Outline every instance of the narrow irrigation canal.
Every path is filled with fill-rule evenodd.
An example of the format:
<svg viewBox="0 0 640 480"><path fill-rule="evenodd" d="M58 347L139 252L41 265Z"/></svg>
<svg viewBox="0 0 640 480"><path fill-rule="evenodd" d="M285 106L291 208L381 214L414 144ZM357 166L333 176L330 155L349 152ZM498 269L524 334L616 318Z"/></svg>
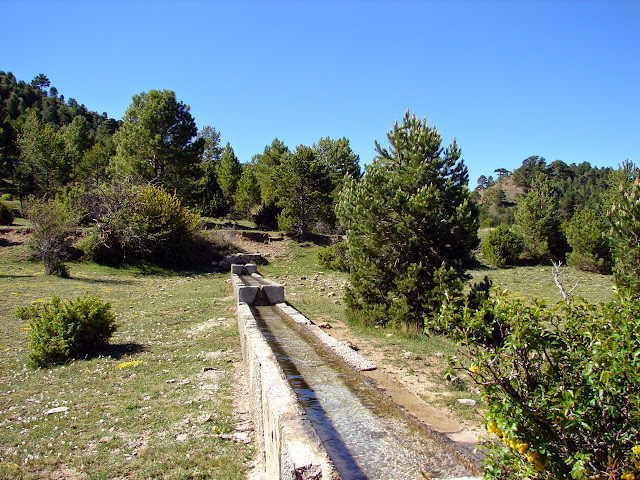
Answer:
<svg viewBox="0 0 640 480"><path fill-rule="evenodd" d="M337 357L300 328L276 306L251 306L252 311L258 325L274 352L290 383L342 478L346 480L373 479L380 480L417 479L432 478L454 478L472 474L451 451L433 439L418 425L409 419L372 386L342 363Z"/></svg>

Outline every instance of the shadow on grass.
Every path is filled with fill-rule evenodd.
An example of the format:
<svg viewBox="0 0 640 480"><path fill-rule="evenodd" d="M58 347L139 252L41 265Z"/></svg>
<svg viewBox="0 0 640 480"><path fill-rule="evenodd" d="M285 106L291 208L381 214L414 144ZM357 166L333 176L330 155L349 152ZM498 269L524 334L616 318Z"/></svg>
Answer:
<svg viewBox="0 0 640 480"><path fill-rule="evenodd" d="M141 353L145 351L145 346L141 344L135 343L125 343L121 344L108 344L100 353L101 355L109 357L113 359L118 360L126 356L133 354Z"/></svg>
<svg viewBox="0 0 640 480"><path fill-rule="evenodd" d="M133 285L135 282L132 280L107 279L91 278L83 278L71 276L69 280L73 280L85 283L98 284L104 284L125 285Z"/></svg>
<svg viewBox="0 0 640 480"><path fill-rule="evenodd" d="M4 274L0 274L0 278L33 278L37 276L39 275L29 274L22 275Z"/></svg>

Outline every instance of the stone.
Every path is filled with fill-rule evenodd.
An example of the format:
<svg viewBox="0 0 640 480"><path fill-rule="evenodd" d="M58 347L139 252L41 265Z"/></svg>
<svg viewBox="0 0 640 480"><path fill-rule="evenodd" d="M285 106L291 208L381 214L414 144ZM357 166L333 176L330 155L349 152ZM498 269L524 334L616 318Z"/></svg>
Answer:
<svg viewBox="0 0 640 480"><path fill-rule="evenodd" d="M333 292L329 292L329 295L328 293L327 297L331 297L335 296L335 292L331 291Z"/></svg>
<svg viewBox="0 0 640 480"><path fill-rule="evenodd" d="M64 407L59 407L53 408L47 411L46 413L47 415L59 413L63 413L68 411L69 409L69 407L63 406Z"/></svg>
<svg viewBox="0 0 640 480"><path fill-rule="evenodd" d="M324 329L330 329L332 328L330 324L327 322L323 322L318 324L318 327Z"/></svg>
<svg viewBox="0 0 640 480"><path fill-rule="evenodd" d="M176 441L180 442L184 442L184 441L188 440L188 435L183 433L176 436Z"/></svg>
<svg viewBox="0 0 640 480"><path fill-rule="evenodd" d="M460 404L468 406L475 407L477 403L475 400L471 399L466 399L462 398L464 399L459 399L457 400Z"/></svg>

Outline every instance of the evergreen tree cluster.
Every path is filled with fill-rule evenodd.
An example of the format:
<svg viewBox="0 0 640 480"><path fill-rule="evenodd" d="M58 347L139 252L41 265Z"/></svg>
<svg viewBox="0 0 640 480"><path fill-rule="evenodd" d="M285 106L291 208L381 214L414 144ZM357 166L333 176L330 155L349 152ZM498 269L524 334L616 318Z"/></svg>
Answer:
<svg viewBox="0 0 640 480"><path fill-rule="evenodd" d="M119 122L109 118L106 113L99 114L89 110L72 98L65 101L64 95L59 95L57 89L50 85L49 79L41 73L29 83L22 80L18 81L12 73L0 71L0 177L10 176L18 162L20 154L19 139L24 125L30 113L36 113L41 122L50 125L50 130L62 133L71 130L66 135L67 143L72 144L69 148L77 155L89 149L95 144L112 135L119 128Z"/></svg>

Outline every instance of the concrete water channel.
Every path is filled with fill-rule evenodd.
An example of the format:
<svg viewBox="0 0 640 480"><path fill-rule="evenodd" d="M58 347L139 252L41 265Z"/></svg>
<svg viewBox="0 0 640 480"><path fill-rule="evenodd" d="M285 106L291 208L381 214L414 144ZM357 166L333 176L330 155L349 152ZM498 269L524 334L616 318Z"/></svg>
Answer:
<svg viewBox="0 0 640 480"><path fill-rule="evenodd" d="M284 287L261 277L253 265L241 266L233 265L232 278L237 302L239 327L252 402L257 443L264 455L265 479L340 479L344 480L453 479L475 478L472 465L424 426L408 416L384 396L358 372L377 368L348 346L334 339L284 302Z"/></svg>

